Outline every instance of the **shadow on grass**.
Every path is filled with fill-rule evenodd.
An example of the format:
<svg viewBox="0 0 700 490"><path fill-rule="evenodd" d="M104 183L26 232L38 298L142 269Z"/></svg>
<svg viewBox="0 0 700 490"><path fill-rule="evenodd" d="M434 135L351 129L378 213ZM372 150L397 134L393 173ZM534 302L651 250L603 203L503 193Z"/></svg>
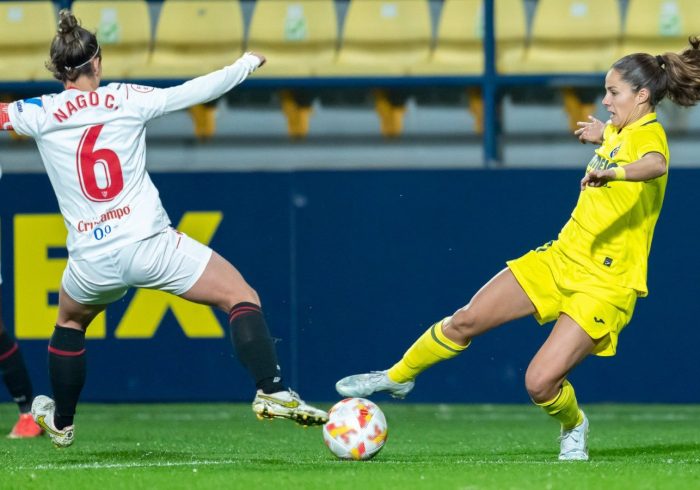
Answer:
<svg viewBox="0 0 700 490"><path fill-rule="evenodd" d="M618 457L641 456L647 456L672 455L676 456L680 455L697 456L700 452L700 444L689 444L691 443L677 444L660 443L651 445L601 449L594 449L595 457Z"/></svg>

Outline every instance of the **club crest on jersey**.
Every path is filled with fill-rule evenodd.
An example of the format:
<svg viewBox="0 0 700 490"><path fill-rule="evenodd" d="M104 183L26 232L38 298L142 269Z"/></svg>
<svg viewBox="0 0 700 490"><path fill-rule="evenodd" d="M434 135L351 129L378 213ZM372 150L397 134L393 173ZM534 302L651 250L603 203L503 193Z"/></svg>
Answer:
<svg viewBox="0 0 700 490"><path fill-rule="evenodd" d="M619 152L621 145L619 145L613 149L610 153L610 158L614 158L617 153Z"/></svg>

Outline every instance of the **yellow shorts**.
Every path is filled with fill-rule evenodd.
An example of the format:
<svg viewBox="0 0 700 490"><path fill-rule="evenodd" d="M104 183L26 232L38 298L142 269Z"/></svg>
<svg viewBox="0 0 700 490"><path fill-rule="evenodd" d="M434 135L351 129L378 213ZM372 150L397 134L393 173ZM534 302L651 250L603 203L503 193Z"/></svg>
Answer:
<svg viewBox="0 0 700 490"><path fill-rule="evenodd" d="M536 308L535 317L540 324L548 323L557 319L561 313L568 315L584 329L597 344L592 354L602 356L615 356L619 333L628 324L632 317L637 296L635 290L613 284L593 275L580 265L572 261L563 254L556 241L528 253L519 258L506 263Z"/></svg>

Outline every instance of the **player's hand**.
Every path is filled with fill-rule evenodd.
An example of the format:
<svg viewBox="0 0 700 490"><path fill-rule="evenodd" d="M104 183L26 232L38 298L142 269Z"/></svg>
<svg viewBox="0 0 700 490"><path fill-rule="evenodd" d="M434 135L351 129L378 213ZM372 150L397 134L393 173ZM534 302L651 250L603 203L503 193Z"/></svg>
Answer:
<svg viewBox="0 0 700 490"><path fill-rule="evenodd" d="M588 172L580 182L581 190L584 191L587 186L592 187L600 187L604 186L609 182L615 179L615 174L613 170L608 169L606 170L595 170Z"/></svg>
<svg viewBox="0 0 700 490"><path fill-rule="evenodd" d="M590 115L588 117L589 121L582 122L582 121L577 122L578 129L574 133L578 138L581 143L591 143L600 144L603 140L603 135L606 124L594 117Z"/></svg>
<svg viewBox="0 0 700 490"><path fill-rule="evenodd" d="M256 57L260 60L259 67L262 67L266 62L266 57L263 55L256 52L250 52L248 53Z"/></svg>

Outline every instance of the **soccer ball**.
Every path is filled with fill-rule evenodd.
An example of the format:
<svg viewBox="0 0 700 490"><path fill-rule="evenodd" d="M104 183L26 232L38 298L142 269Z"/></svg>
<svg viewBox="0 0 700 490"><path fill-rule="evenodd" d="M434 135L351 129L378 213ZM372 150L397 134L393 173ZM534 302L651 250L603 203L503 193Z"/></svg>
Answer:
<svg viewBox="0 0 700 490"><path fill-rule="evenodd" d="M378 406L369 400L361 398L347 398L334 405L328 413L329 419L323 428L323 435L325 443L332 453L341 459L350 460L368 460L375 456L383 447L387 438L388 428L384 414Z"/></svg>

